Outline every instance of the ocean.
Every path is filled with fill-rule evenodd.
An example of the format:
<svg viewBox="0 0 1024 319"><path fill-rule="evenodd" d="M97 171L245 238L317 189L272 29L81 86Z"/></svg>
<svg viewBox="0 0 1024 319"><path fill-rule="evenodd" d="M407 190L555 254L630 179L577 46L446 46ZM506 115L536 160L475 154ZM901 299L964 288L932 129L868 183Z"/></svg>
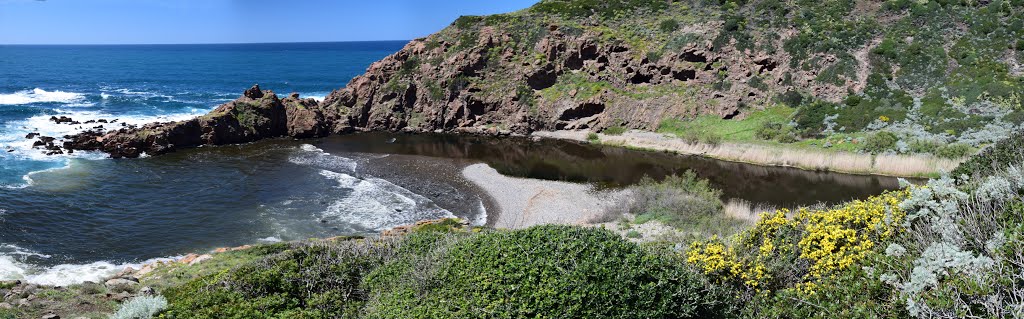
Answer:
<svg viewBox="0 0 1024 319"><path fill-rule="evenodd" d="M72 155L46 156L25 137L30 133L58 137L95 126L50 123L50 116L67 116L79 121L106 119L134 124L185 119L208 112L220 104L235 99L254 83L283 95L293 92L319 99L364 71L372 63L402 48L404 41L374 42L259 44L84 46L0 46L0 280L19 279L42 284L66 285L89 280L95 281L120 269L156 258L167 258L224 246L281 241L342 234L367 234L422 218L456 216L425 197L360 169L376 155L327 153L306 141L275 140L242 146L211 147L154 158L116 161L98 153L78 152Z"/></svg>
<svg viewBox="0 0 1024 319"><path fill-rule="evenodd" d="M623 187L650 177L656 179L691 170L723 191L723 199L785 207L838 202L874 195L899 186L896 178L851 175L725 162L698 156L686 156L564 141L435 134L406 135L383 132L364 133L305 140L275 139L246 144L196 148L154 157L116 160L97 152L76 152L71 155L47 156L26 137L31 133L59 137L106 123L72 125L51 123L50 116L66 116L81 122L103 119L135 124L185 119L203 114L239 96L254 83L281 94L295 93L320 99L364 71L372 63L403 47L403 42L356 42L342 43L97 46L0 46L0 280L17 279L39 284L64 285L100 280L127 267L225 247L348 235L376 235L379 231L428 219L459 217L475 225L485 225L496 204L461 173L464 166L484 162L506 175L594 184L598 187Z"/></svg>

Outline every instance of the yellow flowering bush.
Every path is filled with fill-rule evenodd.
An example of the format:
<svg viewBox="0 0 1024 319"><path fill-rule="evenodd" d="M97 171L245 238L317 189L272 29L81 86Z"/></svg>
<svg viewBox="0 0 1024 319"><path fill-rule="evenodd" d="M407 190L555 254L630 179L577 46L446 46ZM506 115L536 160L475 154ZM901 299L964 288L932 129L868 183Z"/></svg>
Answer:
<svg viewBox="0 0 1024 319"><path fill-rule="evenodd" d="M818 210L802 209L794 213L784 209L763 216L755 226L749 230L739 234L727 241L716 237L692 243L687 254L687 261L699 267L706 273L722 281L735 283L757 291L787 288L796 288L800 293L813 294L819 280L845 270L859 262L899 234L906 214L898 206L909 195L909 189L887 193L864 200L853 201L837 208Z"/></svg>

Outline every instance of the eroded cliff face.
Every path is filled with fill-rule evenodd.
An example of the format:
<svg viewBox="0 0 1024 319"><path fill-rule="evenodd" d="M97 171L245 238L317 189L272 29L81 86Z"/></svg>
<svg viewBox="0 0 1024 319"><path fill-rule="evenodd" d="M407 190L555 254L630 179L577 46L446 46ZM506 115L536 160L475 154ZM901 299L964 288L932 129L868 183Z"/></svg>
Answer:
<svg viewBox="0 0 1024 319"><path fill-rule="evenodd" d="M954 141L964 136L973 136L990 122L1019 126L1024 119L1021 94L1024 82L1018 67L1024 60L1023 17L1018 3L940 5L929 2L797 1L559 0L543 0L530 8L513 13L481 17L461 17L447 28L425 38L413 40L401 50L370 66L367 71L318 103L293 96L282 100L256 89L202 117L189 121L79 135L73 144L85 149L102 149L118 156L164 153L170 149L197 145L237 143L272 137L313 137L362 130L499 134L527 134L537 130L601 130L614 126L655 131L665 119L683 120L709 114L726 119L740 118L774 104L785 104L796 110L789 125L799 137L887 129L909 132L909 139Z"/></svg>
<svg viewBox="0 0 1024 319"><path fill-rule="evenodd" d="M372 130L491 132L507 131L524 134L537 130L572 129L601 129L616 125L653 130L665 118L684 118L702 114L714 114L727 118L735 117L768 104L773 97L791 87L782 84L785 74L795 75L787 55L735 50L732 46L717 49L710 43L692 43L659 57L653 57L625 43L610 43L601 39L606 34L587 32L570 35L553 24L546 26L546 34L534 45L525 49L517 43L515 31L496 27L482 27L478 32L460 31L473 36L471 44L447 42L445 32L412 42L399 52L373 64L364 75L358 76L346 87L330 94L319 107L337 116L349 126ZM817 91L843 93L859 84L855 80L845 85L806 85ZM695 32L715 27L710 25L687 26ZM798 82L815 75L796 72ZM756 76L758 84L749 83ZM460 41L470 41L463 36Z"/></svg>

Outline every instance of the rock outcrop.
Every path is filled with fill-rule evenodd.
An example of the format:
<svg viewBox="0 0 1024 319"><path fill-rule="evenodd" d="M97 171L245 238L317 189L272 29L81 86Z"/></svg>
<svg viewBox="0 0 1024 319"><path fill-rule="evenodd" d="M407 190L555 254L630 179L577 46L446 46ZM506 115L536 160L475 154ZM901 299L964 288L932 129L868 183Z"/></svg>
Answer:
<svg viewBox="0 0 1024 319"><path fill-rule="evenodd" d="M219 145L245 143L263 139L289 136L299 138L319 137L330 133L326 128L323 116L314 99L300 99L296 94L281 100L271 91L263 91L257 85L245 91L244 96L234 101L222 105L206 115L185 121L165 123L153 123L138 127L125 127L113 131L93 130L65 138L64 148L75 150L100 150L108 153L114 158L135 158L143 154L159 155L183 148L196 147L202 145Z"/></svg>
<svg viewBox="0 0 1024 319"><path fill-rule="evenodd" d="M834 129L847 132L864 130L878 118L877 126L911 117L915 99L941 103L935 96L923 100L925 92L958 92L969 101L979 94L973 84L949 80L956 71L986 77L985 83L997 83L1002 96L974 104L1013 101L1022 85L1020 79L1004 80L1008 75L988 75L990 70L953 62L964 55L947 51L957 42L943 34L964 34L963 30L933 33L929 49L916 48L920 42L894 28L921 23L901 10L863 1L850 6L825 3L726 4L677 1L603 1L543 0L530 8L509 14L461 17L450 26L425 38L413 40L401 50L377 62L321 102L291 96L283 100L257 87L247 90L241 99L221 106L208 115L185 122L151 124L141 128L124 128L115 132L89 133L71 138L74 149L100 149L120 158L163 153L182 147L248 142L269 137L305 138L363 130L500 134L528 134L537 130L581 130L600 131L613 126L655 131L666 119L690 119L703 114L738 120L757 110L780 103L802 110L804 105L827 105L798 115L806 118L794 121L799 131L812 135ZM941 68L902 58L921 52L945 52ZM910 119L922 123L948 123L933 132L966 131L937 111L939 118ZM1017 52L1006 56L995 54L992 59L1020 64ZM955 117L984 116L953 112ZM72 119L54 118L55 123L69 123ZM1012 25L1000 22L1001 29Z"/></svg>

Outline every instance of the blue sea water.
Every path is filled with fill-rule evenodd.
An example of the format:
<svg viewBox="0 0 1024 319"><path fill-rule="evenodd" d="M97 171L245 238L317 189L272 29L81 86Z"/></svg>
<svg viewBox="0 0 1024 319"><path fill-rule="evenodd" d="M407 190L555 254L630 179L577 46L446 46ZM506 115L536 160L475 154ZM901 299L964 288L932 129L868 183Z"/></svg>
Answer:
<svg viewBox="0 0 1024 319"><path fill-rule="evenodd" d="M75 131L75 127L47 123L50 116L69 116L77 120L105 118L141 123L157 120L181 119L205 113L221 103L237 98L243 90L255 83L279 93L299 92L306 97L321 98L333 90L344 86L349 79L365 71L369 64L402 48L404 41L386 42L303 43L269 44L50 46L0 46L0 187L21 187L27 185L26 173L65 166L68 159L46 157L38 150L31 149L32 141L24 138L30 131L57 137Z"/></svg>
<svg viewBox="0 0 1024 319"><path fill-rule="evenodd" d="M364 71L370 64L400 49L405 42L378 42L192 45L70 46L0 46L0 280L19 279L37 283L63 285L90 280L94 281L137 262L226 246L347 234L366 234L424 218L455 217L451 213L410 190L359 170L374 157L366 154L330 154L305 141L274 140L250 145L202 148L154 158L115 160L96 152L77 152L73 155L45 156L25 135L34 132L59 138L96 125L68 125L49 122L50 116L67 116L82 122L101 118L134 124L185 119L208 112L220 104L235 99L254 83L282 94L295 93L320 99Z"/></svg>
<svg viewBox="0 0 1024 319"><path fill-rule="evenodd" d="M488 198L461 175L461 168L470 163L486 162L506 174L525 177L626 185L648 175L657 177L692 169L734 198L760 203L811 205L806 200L833 202L863 197L896 187L896 179L765 167L557 141L534 142L527 139L495 139L461 136L366 133L307 140L272 139L255 143L191 149L155 157L116 160L95 152L77 152L72 155L47 156L25 136L34 132L57 138L96 126L50 123L50 116L67 116L79 121L105 119L136 124L184 119L207 113L221 103L235 99L254 83L283 94L296 92L306 97L321 98L364 71L370 64L402 48L404 42L100 46L0 46L0 280L19 279L35 283L62 285L99 280L129 265L228 246L342 235L366 235L429 218L460 217L479 225L487 221Z"/></svg>

